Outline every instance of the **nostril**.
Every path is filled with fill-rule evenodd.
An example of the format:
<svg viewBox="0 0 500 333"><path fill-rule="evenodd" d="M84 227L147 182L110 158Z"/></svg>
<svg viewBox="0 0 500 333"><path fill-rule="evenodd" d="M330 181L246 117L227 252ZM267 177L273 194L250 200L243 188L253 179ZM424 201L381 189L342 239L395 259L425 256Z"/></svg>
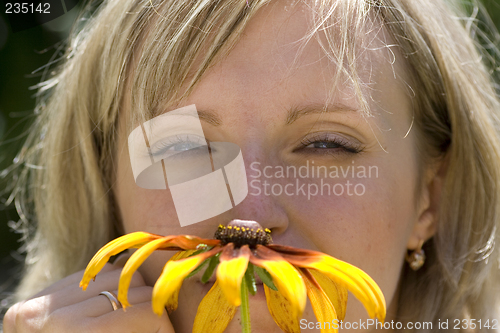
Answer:
<svg viewBox="0 0 500 333"><path fill-rule="evenodd" d="M227 226L219 225L214 237L220 240L223 245L230 243L234 243L235 247L240 247L244 245L249 245L250 248L255 248L258 244L267 245L272 242L271 233L269 229L263 227L256 221L243 220L233 219Z"/></svg>

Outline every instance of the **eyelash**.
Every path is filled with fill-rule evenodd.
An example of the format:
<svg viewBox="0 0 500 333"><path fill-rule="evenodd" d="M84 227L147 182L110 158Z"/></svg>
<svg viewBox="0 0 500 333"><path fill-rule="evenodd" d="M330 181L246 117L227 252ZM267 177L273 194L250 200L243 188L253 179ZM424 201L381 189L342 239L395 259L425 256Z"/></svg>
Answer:
<svg viewBox="0 0 500 333"><path fill-rule="evenodd" d="M342 151L337 153L352 154L357 154L363 151L363 147L352 143L341 137L332 137L325 133L321 133L302 139L300 143L300 147L294 151L307 149L308 150L314 150L321 154L337 154L331 150L341 149ZM170 140L161 141L155 144L155 147L151 148L157 151L152 151L153 155L161 155L177 144L188 143L199 143L189 139L189 135L184 138L178 135ZM307 148L307 146L318 142L324 142L328 144L333 144L337 147L329 148Z"/></svg>
<svg viewBox="0 0 500 333"><path fill-rule="evenodd" d="M321 154L357 154L363 151L364 147L358 144L354 144L350 142L344 138L337 136L333 137L325 133L319 133L312 136L307 137L301 140L299 150L303 150L305 149L310 150L314 150ZM310 145L318 142L324 142L328 144L333 144L337 147L329 148L306 148ZM331 150L341 149L341 152L335 152Z"/></svg>
<svg viewBox="0 0 500 333"><path fill-rule="evenodd" d="M201 147L206 145L206 141L202 140L205 144L201 144L202 139L197 136L198 141L192 140L188 134L184 138L180 135L176 135L175 137L171 137L160 141L156 143L151 147L151 151L153 155L161 155L167 152L171 148L179 144L188 143L199 144L199 147L193 148L191 150Z"/></svg>

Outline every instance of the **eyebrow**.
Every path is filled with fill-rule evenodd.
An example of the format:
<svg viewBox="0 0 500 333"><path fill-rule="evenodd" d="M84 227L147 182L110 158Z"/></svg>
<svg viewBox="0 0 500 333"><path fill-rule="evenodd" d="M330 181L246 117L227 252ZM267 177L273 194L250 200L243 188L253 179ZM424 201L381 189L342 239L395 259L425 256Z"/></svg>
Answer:
<svg viewBox="0 0 500 333"><path fill-rule="evenodd" d="M296 105L289 109L287 113L286 122L286 126L291 124L301 117L312 114L318 114L338 112L344 112L348 111L353 112L359 112L356 109L341 103L322 104L318 103L303 105Z"/></svg>
<svg viewBox="0 0 500 333"><path fill-rule="evenodd" d="M300 105L295 105L287 111L287 115L285 123L287 125L291 124L301 117L312 114L318 114L338 112L356 112L360 111L341 103L333 103L329 104L313 103L314 104ZM214 126L219 126L222 124L222 120L218 114L214 110L210 109L203 110L197 110L198 115L200 120L202 120ZM161 112L163 113L167 113L172 110Z"/></svg>
<svg viewBox="0 0 500 333"><path fill-rule="evenodd" d="M215 111L209 110L197 110L198 115L200 119L214 126L220 126L222 123L222 121Z"/></svg>
<svg viewBox="0 0 500 333"><path fill-rule="evenodd" d="M221 119L216 112L210 109L200 110L197 109L198 118L214 126L219 126L223 123ZM159 115L168 113L168 112L176 110L177 108L176 109L168 110L164 110L161 112L153 112L153 118L159 116Z"/></svg>

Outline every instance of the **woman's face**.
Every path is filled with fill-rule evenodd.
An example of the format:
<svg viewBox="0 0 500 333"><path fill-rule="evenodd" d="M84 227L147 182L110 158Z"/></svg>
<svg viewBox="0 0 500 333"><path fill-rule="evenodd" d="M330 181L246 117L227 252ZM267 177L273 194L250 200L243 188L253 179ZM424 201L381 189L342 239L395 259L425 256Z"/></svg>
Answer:
<svg viewBox="0 0 500 333"><path fill-rule="evenodd" d="M209 70L185 103L177 106L165 105L165 111L192 104L210 114L219 124L201 120L206 140L230 142L239 145L244 158L249 186L249 195L236 207L208 220L185 227L180 226L169 190L150 190L141 188L135 184L127 147L127 135L122 122L119 141L116 192L125 233L141 230L164 235L191 234L211 239L217 226L233 219L255 220L271 230L274 243L321 251L359 267L368 273L381 287L388 305L388 320L397 305L397 288L405 251L419 243L414 231L424 208L416 205L417 163L414 130L407 133L411 126L411 101L402 82L404 78L404 66L395 50L391 53L376 39L359 58L360 76L370 94L368 100L371 116L363 115L352 85L342 79L335 89L328 112L319 113L320 107L327 102L330 90L335 84L333 77L337 69L324 55L316 40L312 38L294 64L300 40L307 32L306 7L287 9L284 3L279 2L263 10L251 21L240 40L227 58ZM190 332L198 303L211 286L200 283L200 276L185 280L179 299L179 309L170 315L177 332ZM279 332L268 312L261 287L257 296L250 297L252 324L256 331ZM140 269L148 285L153 285L172 252L157 252ZM367 314L360 302L350 294L345 322L352 322L367 319ZM290 174L288 178L275 172L302 168L302 177ZM226 331L240 332L238 313ZM303 317L310 321L316 321L309 305ZM123 114L131 112L126 101ZM380 31L376 36L391 41ZM287 193L278 194L288 183ZM391 65L394 54L397 60ZM307 167L310 175L304 176ZM317 170L323 170L318 178Z"/></svg>

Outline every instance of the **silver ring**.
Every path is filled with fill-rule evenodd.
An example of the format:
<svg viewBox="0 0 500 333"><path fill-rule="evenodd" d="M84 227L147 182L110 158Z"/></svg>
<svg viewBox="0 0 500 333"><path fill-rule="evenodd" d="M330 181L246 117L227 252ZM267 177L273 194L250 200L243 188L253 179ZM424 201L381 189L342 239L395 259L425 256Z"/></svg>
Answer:
<svg viewBox="0 0 500 333"><path fill-rule="evenodd" d="M103 295L107 297L111 304L113 308L113 312L114 311L123 307L121 303L118 300L116 295L111 292L107 291L103 291L99 293L99 295Z"/></svg>

